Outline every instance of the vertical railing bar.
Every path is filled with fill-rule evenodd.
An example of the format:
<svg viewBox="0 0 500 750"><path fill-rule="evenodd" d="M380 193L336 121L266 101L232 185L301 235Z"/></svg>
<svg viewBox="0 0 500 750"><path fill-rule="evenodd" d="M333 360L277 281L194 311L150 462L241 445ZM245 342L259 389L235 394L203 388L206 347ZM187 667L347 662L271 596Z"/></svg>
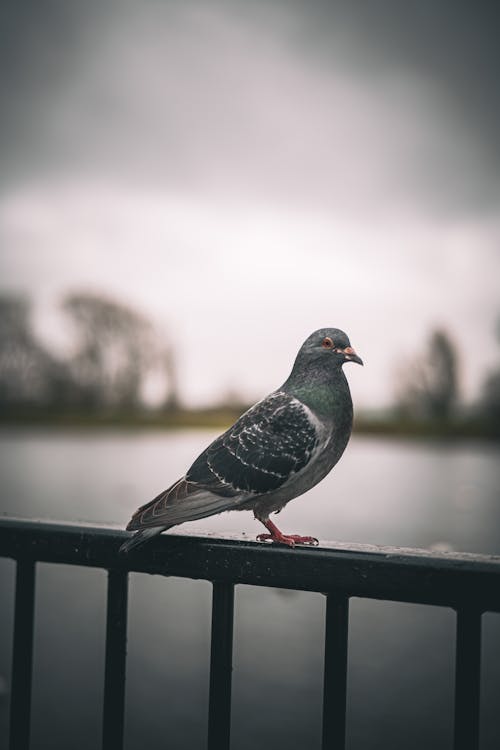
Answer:
<svg viewBox="0 0 500 750"><path fill-rule="evenodd" d="M124 733L125 687L126 665L127 625L128 572L119 570L108 570L108 577L105 666L103 712L103 725L102 744L103 750L122 750Z"/></svg>
<svg viewBox="0 0 500 750"><path fill-rule="evenodd" d="M454 738L454 750L477 750L479 746L480 688L481 648L481 612L476 609L467 607L457 609L456 642L455 703Z"/></svg>
<svg viewBox="0 0 500 750"><path fill-rule="evenodd" d="M208 750L229 750L230 744L231 698L233 635L234 605L234 584L230 583L213 582L211 646L210 681L209 704L208 733Z"/></svg>
<svg viewBox="0 0 500 750"><path fill-rule="evenodd" d="M348 646L348 633L349 601L347 596L341 594L327 593L325 634L324 678L323 701L323 729L322 750L345 750L346 723L347 662Z"/></svg>
<svg viewBox="0 0 500 750"><path fill-rule="evenodd" d="M28 750L30 741L33 646L34 620L35 578L35 560L18 560L16 568L16 582L14 628L11 691L10 720L10 750Z"/></svg>

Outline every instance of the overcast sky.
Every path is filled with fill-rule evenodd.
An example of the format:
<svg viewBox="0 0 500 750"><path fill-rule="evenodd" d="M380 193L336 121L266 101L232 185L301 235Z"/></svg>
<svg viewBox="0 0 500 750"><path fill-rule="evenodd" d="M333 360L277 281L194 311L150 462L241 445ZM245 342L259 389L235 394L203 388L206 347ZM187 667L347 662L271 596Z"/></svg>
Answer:
<svg viewBox="0 0 500 750"><path fill-rule="evenodd" d="M331 325L345 329L367 366L348 370L356 402L373 407L391 402L397 364L422 348L432 326L446 326L461 351L465 394L473 397L485 370L500 358L493 330L500 311L500 86L499 12L495 3L427 2L200 2L61 2L2 3L0 78L4 120L0 133L0 289L29 292L36 301L43 334L58 334L54 307L68 289L97 289L116 296L152 316L170 334L177 349L183 398L200 404L234 387L246 398L260 397L284 381L300 343L315 328Z"/></svg>

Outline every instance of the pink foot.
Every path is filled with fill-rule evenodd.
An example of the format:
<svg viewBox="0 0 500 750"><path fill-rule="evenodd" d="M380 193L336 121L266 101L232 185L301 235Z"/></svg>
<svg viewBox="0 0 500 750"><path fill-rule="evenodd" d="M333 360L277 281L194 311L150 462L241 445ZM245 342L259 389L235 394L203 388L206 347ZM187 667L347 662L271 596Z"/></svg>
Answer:
<svg viewBox="0 0 500 750"><path fill-rule="evenodd" d="M295 546L297 544L311 545L316 546L319 544L318 539L311 536L305 536L284 534L277 528L275 524L268 519L260 521L263 523L270 533L264 533L257 536L258 541L268 541L284 544L291 547Z"/></svg>
<svg viewBox="0 0 500 750"><path fill-rule="evenodd" d="M282 534L277 535L262 533L257 536L257 541L270 541L283 544L292 547L298 544L310 545L317 546L319 543L318 539L311 536L306 536Z"/></svg>

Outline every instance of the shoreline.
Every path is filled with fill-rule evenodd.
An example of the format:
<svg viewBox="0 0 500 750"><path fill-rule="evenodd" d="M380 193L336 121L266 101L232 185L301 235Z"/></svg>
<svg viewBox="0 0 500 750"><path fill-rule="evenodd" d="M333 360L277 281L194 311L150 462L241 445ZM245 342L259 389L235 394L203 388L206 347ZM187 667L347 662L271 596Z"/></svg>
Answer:
<svg viewBox="0 0 500 750"><path fill-rule="evenodd" d="M218 408L190 410L173 410L165 413L143 411L137 412L103 412L99 413L77 412L20 412L0 415L0 427L8 428L99 429L164 430L187 429L226 429L244 412L245 406L235 408L222 407ZM403 438L456 440L479 439L490 441L500 441L500 428L497 424L476 419L457 419L446 422L416 421L391 418L381 418L373 419L360 415L354 422L353 434Z"/></svg>

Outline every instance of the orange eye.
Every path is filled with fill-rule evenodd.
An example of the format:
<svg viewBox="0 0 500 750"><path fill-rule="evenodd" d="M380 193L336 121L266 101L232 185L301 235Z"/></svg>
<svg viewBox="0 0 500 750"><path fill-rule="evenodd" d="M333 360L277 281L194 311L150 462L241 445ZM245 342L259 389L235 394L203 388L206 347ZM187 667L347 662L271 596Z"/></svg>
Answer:
<svg viewBox="0 0 500 750"><path fill-rule="evenodd" d="M322 342L322 347L326 349L330 349L334 348L334 344L333 340L329 337L325 337Z"/></svg>

